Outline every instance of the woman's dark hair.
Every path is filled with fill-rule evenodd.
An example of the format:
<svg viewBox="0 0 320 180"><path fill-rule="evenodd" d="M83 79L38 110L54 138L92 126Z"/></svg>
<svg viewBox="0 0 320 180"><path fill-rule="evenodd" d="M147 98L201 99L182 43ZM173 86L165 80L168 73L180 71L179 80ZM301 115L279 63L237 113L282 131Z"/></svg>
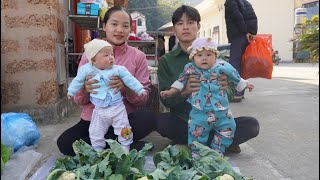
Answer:
<svg viewBox="0 0 320 180"><path fill-rule="evenodd" d="M184 5L182 5L182 6L175 10L175 11L172 16L172 24L174 25L180 20L184 13L192 20L197 21L195 22L200 23L201 19L201 17L197 9L194 8L190 6Z"/></svg>
<svg viewBox="0 0 320 180"><path fill-rule="evenodd" d="M130 27L132 24L132 18L130 14L124 7L120 6L113 6L115 7L111 7L106 13L103 20L103 24L106 24L110 17L113 13L118 11L122 11L126 12L129 16L130 20Z"/></svg>

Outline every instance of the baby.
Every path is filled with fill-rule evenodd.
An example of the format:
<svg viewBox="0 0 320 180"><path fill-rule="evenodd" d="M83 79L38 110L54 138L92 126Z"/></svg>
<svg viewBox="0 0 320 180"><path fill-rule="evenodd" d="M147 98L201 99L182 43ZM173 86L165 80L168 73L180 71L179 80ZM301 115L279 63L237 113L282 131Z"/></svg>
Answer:
<svg viewBox="0 0 320 180"><path fill-rule="evenodd" d="M114 126L114 133L118 136L118 140L124 150L128 153L130 149L130 145L133 141L133 135L125 107L123 103L121 93L117 92L115 88L110 88L109 84L111 76L117 76L122 79L123 83L129 88L139 95L143 96L147 94L142 85L124 66L115 65L115 60L113 54L113 48L108 42L99 39L95 39L84 45L86 54L89 62L79 68L77 75L72 81L68 88L68 98L70 99L84 86L85 78L89 75L94 75L93 79L100 81L96 85L101 86L95 90L96 94L90 93L90 100L95 106L93 112L89 129L89 135L92 146L95 150L102 150L105 148L106 144L104 137L110 126Z"/></svg>
<svg viewBox="0 0 320 180"><path fill-rule="evenodd" d="M167 98L173 96L183 90L186 85L190 75L195 75L201 82L200 90L192 93L187 101L192 105L192 110L191 108L188 124L188 144L192 149L194 154L196 154L196 149L191 145L194 140L206 145L208 142L209 135L212 130L214 131L214 138L210 144L211 148L215 150L223 157L226 148L232 144L236 125L229 108L228 96L227 96L226 92L219 90L220 86L217 79L222 73L226 74L229 81L235 84L238 91L242 91L247 87L251 92L254 86L241 78L237 71L228 62L222 61L216 61L217 57L219 53L214 42L212 42L210 38L198 38L191 44L193 45L187 49L191 52L189 58L194 61L185 65L184 71L180 75L178 80L174 82L169 90L161 91L160 94L161 98Z"/></svg>

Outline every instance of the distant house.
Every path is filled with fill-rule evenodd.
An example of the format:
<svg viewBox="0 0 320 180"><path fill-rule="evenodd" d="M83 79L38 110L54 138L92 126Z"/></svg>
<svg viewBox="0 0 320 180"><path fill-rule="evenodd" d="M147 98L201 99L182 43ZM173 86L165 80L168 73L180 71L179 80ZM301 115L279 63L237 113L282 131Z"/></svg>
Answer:
<svg viewBox="0 0 320 180"><path fill-rule="evenodd" d="M144 15L137 11L133 11L131 14L132 20L132 28L131 28L134 33L138 35L142 34L142 33L147 31L146 24L146 17Z"/></svg>
<svg viewBox="0 0 320 180"><path fill-rule="evenodd" d="M310 19L315 15L318 15L319 13L319 0L302 0L302 6L300 6L307 9L307 18Z"/></svg>

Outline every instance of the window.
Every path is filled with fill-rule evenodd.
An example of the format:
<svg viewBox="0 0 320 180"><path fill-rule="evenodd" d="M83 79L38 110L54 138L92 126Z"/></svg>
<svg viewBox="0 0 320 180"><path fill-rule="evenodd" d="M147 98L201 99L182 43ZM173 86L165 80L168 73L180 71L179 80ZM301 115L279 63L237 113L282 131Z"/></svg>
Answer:
<svg viewBox="0 0 320 180"><path fill-rule="evenodd" d="M208 38L212 38L212 30L210 29L208 29Z"/></svg>
<svg viewBox="0 0 320 180"><path fill-rule="evenodd" d="M137 26L142 26L142 19L140 17L138 20L137 18L137 23L138 21Z"/></svg>
<svg viewBox="0 0 320 180"><path fill-rule="evenodd" d="M309 8L317 6L319 3L320 2L310 2L312 3L307 3L302 6L305 8Z"/></svg>
<svg viewBox="0 0 320 180"><path fill-rule="evenodd" d="M215 26L214 28L213 26L212 37L213 41L216 43L220 43L219 33L220 31L219 30L219 26Z"/></svg>

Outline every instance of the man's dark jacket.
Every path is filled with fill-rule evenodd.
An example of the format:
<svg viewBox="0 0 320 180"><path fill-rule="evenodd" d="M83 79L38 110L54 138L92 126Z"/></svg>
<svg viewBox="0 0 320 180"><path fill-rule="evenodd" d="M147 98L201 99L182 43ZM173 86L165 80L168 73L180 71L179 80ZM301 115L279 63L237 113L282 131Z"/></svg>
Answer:
<svg viewBox="0 0 320 180"><path fill-rule="evenodd" d="M226 0L225 5L224 3L225 9L225 16L227 31L227 35L229 42L233 39L240 36L245 35L248 33L255 35L257 34L258 27L257 26L257 17L253 8L251 4L246 0Z"/></svg>

